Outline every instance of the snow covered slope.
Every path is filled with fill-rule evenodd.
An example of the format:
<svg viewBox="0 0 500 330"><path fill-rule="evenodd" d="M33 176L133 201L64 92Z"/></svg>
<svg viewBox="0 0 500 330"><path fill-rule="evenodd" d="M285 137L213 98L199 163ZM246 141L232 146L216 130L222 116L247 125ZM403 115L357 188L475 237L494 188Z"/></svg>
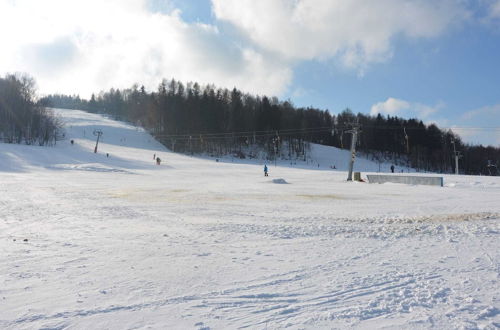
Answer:
<svg viewBox="0 0 500 330"><path fill-rule="evenodd" d="M186 157L172 153L143 130L129 124L108 119L103 116L75 110L54 109L65 124L66 133L64 141L59 141L55 148L4 144L2 148L4 152L0 170L17 172L31 169L35 167L83 168L92 169L98 164L105 170L108 166L119 170L151 168L154 163L153 158L155 154L182 162L199 163L200 159ZM293 161L279 160L276 164L285 167L326 170L331 170L334 164L338 171L347 171L350 157L350 151L321 145L311 144L311 150L307 161ZM388 172L391 164L385 163L380 164L358 156L355 163L355 171L376 172L380 170ZM221 162L243 164L264 164L265 160L240 159L227 156L217 158ZM93 133L97 130L103 131L98 148L98 154L93 154L97 136ZM204 157L214 162L215 158ZM71 140L75 141L72 146Z"/></svg>
<svg viewBox="0 0 500 330"><path fill-rule="evenodd" d="M317 328L433 328L448 329L498 328L500 324L500 177L445 176L445 187L417 186L347 182L341 159L345 151L318 148L314 153L321 170L312 164L270 167L270 177L264 177L261 164L234 163L229 159L219 162L171 153L140 129L95 115L77 111L58 110L68 126L66 139L53 148L0 144L0 329L110 329L153 328L158 329ZM357 159L357 171L378 170L378 164ZM98 154L93 153L96 128L103 131ZM330 157L334 159L338 171L326 170ZM154 165L154 154L163 159L161 166Z"/></svg>

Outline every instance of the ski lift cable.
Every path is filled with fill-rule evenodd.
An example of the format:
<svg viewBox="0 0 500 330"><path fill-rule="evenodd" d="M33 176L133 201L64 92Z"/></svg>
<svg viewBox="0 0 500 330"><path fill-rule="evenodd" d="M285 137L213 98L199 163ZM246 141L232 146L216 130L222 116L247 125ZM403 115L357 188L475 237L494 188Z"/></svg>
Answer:
<svg viewBox="0 0 500 330"><path fill-rule="evenodd" d="M198 133L175 134L155 134L155 137L164 138L183 138L195 135L204 137L204 139L213 136L219 138L225 136L231 136L238 137L250 135L262 136L265 135L276 135L277 131L281 135L321 133L330 133L333 131L340 131L352 128L348 125L336 125L332 128L331 126L323 127L298 128L274 130L248 131L232 132L204 133L196 132ZM362 125L364 129L385 130L399 130L404 129L404 134L407 139L408 133L405 131L425 130L429 128L427 126L421 127L391 126L367 125ZM488 131L500 131L500 127L441 127L440 130L465 130Z"/></svg>

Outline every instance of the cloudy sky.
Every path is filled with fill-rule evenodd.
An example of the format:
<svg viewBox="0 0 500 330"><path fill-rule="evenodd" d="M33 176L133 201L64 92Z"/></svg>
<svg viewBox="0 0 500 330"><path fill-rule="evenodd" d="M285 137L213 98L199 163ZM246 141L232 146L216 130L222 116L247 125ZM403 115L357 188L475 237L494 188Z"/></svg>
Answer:
<svg viewBox="0 0 500 330"><path fill-rule="evenodd" d="M40 94L57 93L78 94L87 98L91 93L112 88L129 88L133 83L144 84L148 90L154 90L163 78L214 84L223 87L235 87L250 93L272 95L291 100L296 106L315 106L335 114L348 107L355 112L394 115L437 123L440 127L453 128L468 142L500 146L500 0L171 0L0 0L0 73L27 72L36 78Z"/></svg>

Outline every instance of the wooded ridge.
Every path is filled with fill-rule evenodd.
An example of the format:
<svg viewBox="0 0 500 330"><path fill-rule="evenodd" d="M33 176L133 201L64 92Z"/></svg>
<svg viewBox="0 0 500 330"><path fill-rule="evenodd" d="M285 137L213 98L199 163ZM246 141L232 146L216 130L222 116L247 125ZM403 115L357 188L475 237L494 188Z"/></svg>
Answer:
<svg viewBox="0 0 500 330"><path fill-rule="evenodd" d="M336 115L324 109L296 107L289 101L280 101L276 97L258 96L245 93L235 88L231 90L210 85L201 86L197 83L183 83L174 79L160 83L157 91L149 92L137 85L125 90L114 89L94 95L88 101L77 96L50 95L41 99L41 105L82 110L110 115L117 119L129 121L145 128L160 141L175 152L206 153L217 155L230 153L240 157L253 157L257 146L267 152L267 158L282 157L289 159L307 158L307 143L312 142L342 148L349 148L351 136L346 133L353 123L359 123L362 131L359 137L357 149L380 160L391 161L420 170L450 173L454 171L454 149L461 152L460 171L465 174L496 174L497 169L487 165L498 164L500 160L500 148L464 144L458 135L449 130L440 129L434 124L427 125L418 119L405 119L394 116L355 114L348 108Z"/></svg>

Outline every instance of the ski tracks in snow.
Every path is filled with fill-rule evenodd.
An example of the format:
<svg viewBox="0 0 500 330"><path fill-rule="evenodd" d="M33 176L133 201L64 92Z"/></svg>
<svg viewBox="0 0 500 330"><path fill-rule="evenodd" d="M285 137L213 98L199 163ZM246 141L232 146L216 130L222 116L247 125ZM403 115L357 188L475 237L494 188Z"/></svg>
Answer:
<svg viewBox="0 0 500 330"><path fill-rule="evenodd" d="M498 201L500 183L496 178L456 176L446 176L447 187L432 187L347 183L343 172L276 167L272 170L290 184L272 184L262 179L260 166L218 163L170 153L158 145L153 150L146 135L134 142L135 128L126 135L132 144L145 149L124 147L123 132L109 126L104 137L116 138L109 157L93 154L93 142L81 139L83 150L70 145L53 148L41 158L27 154L22 172L1 173L0 200L0 329L178 328L187 329L253 328L444 328L498 328L500 323L500 302L498 294L500 274L500 212ZM161 151L161 159L170 165L154 166L152 156ZM99 123L97 115L68 111L72 115L94 118Z"/></svg>
<svg viewBox="0 0 500 330"><path fill-rule="evenodd" d="M121 311L137 311L145 309L159 309L176 305L183 306L185 317L195 310L202 310L207 319L226 319L228 326L241 328L248 327L259 327L265 324L284 325L296 325L324 320L342 319L352 322L405 311L420 306L429 308L438 301L446 300L447 290L432 292L422 290L430 280L439 281L439 277L405 274L386 274L364 278L359 278L345 287L326 292L319 296L315 295L316 289L312 286L306 284L308 278L317 281L318 277L307 276L305 272L293 272L255 281L251 284L198 295L176 297L139 304L125 305L116 305L86 310L63 311L50 315L41 314L29 315L17 319L9 325L14 327L30 324L44 324L44 321L62 321L66 319L78 318ZM289 290L292 284L300 284L301 289ZM310 319L311 312L317 315L314 319ZM418 295L413 294L418 290Z"/></svg>

